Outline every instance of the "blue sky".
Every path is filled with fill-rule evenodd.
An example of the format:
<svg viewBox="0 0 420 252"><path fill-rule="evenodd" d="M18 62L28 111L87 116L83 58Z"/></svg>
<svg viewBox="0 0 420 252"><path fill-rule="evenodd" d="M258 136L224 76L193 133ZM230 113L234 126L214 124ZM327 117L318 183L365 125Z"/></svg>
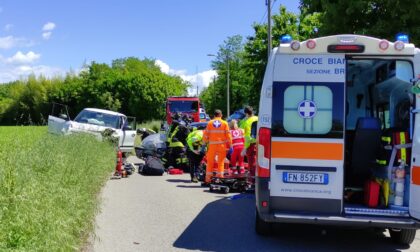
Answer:
<svg viewBox="0 0 420 252"><path fill-rule="evenodd" d="M200 82L200 86L206 85L214 73L211 69L209 53L216 53L220 44L229 36L238 34L245 37L253 34L252 23L267 22L265 0L166 0L154 1L112 0L64 1L42 0L35 1L15 0L0 1L0 83L24 77L33 72L50 76L63 74L71 69L77 72L85 62L95 61L109 64L114 59L132 56L140 58L149 57L157 60L163 71L169 74L177 74L192 82ZM278 13L280 3L286 6L289 11L298 12L298 0L282 1L278 0L274 2L273 12Z"/></svg>

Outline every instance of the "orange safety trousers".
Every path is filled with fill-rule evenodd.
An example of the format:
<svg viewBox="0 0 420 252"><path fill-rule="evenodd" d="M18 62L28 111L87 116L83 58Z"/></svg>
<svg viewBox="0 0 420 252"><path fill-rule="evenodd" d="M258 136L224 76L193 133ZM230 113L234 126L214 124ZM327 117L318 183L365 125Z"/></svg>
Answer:
<svg viewBox="0 0 420 252"><path fill-rule="evenodd" d="M216 172L216 177L220 177L219 178L223 177L224 167L224 161L226 157L226 144L209 144L208 150L206 156L207 154L207 159L206 172L205 181L206 183L210 183L213 172ZM217 163L217 170L214 170L214 165L216 161ZM217 161L215 160L216 158L217 156Z"/></svg>

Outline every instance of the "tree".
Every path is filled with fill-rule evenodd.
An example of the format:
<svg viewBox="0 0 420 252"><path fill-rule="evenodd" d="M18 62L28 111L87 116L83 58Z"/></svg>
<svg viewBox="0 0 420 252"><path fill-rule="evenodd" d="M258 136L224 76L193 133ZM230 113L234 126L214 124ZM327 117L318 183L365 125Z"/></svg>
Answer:
<svg viewBox="0 0 420 252"><path fill-rule="evenodd" d="M322 25L319 28L319 35L348 34L362 34L387 39L390 41L395 41L395 35L402 32L409 34L411 38L411 42L418 45L420 44L420 29L417 27L420 22L420 1L414 0L368 0L355 0L351 1L343 0L302 0L300 8L305 15L308 14L319 13Z"/></svg>
<svg viewBox="0 0 420 252"><path fill-rule="evenodd" d="M267 63L267 24L253 24L255 35L248 37L245 46L245 72L250 78L250 90L248 99L251 106L252 106L258 110L259 95L261 90L262 83ZM289 34L295 39L300 40L305 40L316 35L314 32L316 27L320 26L320 14L316 13L303 15L297 15L291 12L288 12L284 6L280 6L279 14L272 15L273 25L272 24L273 43L274 48L279 45L279 41L282 35Z"/></svg>
<svg viewBox="0 0 420 252"><path fill-rule="evenodd" d="M212 62L212 66L217 72L217 79L210 83L209 87L201 92L200 99L205 103L207 111L214 111L214 109L221 109L226 116L227 100L227 70L229 66L230 98L230 112L231 112L244 106L243 105L248 103L249 84L250 80L244 71L244 58L243 39L241 35L236 35L227 38L219 48L216 57Z"/></svg>

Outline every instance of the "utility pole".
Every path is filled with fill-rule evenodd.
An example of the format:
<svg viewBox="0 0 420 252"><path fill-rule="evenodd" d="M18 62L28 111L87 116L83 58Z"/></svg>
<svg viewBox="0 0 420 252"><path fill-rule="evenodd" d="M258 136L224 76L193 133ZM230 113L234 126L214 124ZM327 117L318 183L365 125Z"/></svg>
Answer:
<svg viewBox="0 0 420 252"><path fill-rule="evenodd" d="M269 58L272 49L272 45L271 24L271 0L266 0L267 9L268 25L268 32L267 30L268 36L268 56Z"/></svg>
<svg viewBox="0 0 420 252"><path fill-rule="evenodd" d="M230 87L230 71L229 66L230 68L229 63L229 53L228 51L226 55L227 65L227 117L231 116L230 115L230 89L229 91Z"/></svg>

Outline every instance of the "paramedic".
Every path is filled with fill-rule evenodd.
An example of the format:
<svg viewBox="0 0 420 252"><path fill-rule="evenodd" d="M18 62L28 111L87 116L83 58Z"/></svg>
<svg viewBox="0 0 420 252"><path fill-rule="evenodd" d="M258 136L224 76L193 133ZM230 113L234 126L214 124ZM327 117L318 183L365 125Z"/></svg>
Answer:
<svg viewBox="0 0 420 252"><path fill-rule="evenodd" d="M258 121L258 117L254 115L253 108L249 106L246 106L244 110L245 114L244 122L242 124L244 131L245 143L245 147L240 155L245 156L246 154L248 165L248 169L250 173L251 176L255 176L256 162L256 139L251 136L251 131L252 125L253 123Z"/></svg>
<svg viewBox="0 0 420 252"><path fill-rule="evenodd" d="M214 119L209 121L206 128L203 133L203 144L208 144L207 159L206 174L204 184L210 183L213 172L214 164L216 160L217 163L217 168L216 177L223 178L224 167L224 163L226 156L226 147L230 148L231 144L231 136L228 125L226 121L222 120L222 114L221 110L216 109L214 115Z"/></svg>
<svg viewBox="0 0 420 252"><path fill-rule="evenodd" d="M231 161L230 163L231 169L236 169L237 174L238 173L243 173L244 169L244 158L241 154L244 148L244 142L245 142L243 129L238 128L237 121L233 119L229 124L231 136L232 136L232 143L233 151L231 155Z"/></svg>
<svg viewBox="0 0 420 252"><path fill-rule="evenodd" d="M192 132L188 134L187 141L188 147L187 151L187 155L189 162L190 171L191 179L192 182L197 183L198 181L197 175L198 171L198 168L204 155L201 151L203 132L202 130L197 130L197 128L193 128Z"/></svg>

